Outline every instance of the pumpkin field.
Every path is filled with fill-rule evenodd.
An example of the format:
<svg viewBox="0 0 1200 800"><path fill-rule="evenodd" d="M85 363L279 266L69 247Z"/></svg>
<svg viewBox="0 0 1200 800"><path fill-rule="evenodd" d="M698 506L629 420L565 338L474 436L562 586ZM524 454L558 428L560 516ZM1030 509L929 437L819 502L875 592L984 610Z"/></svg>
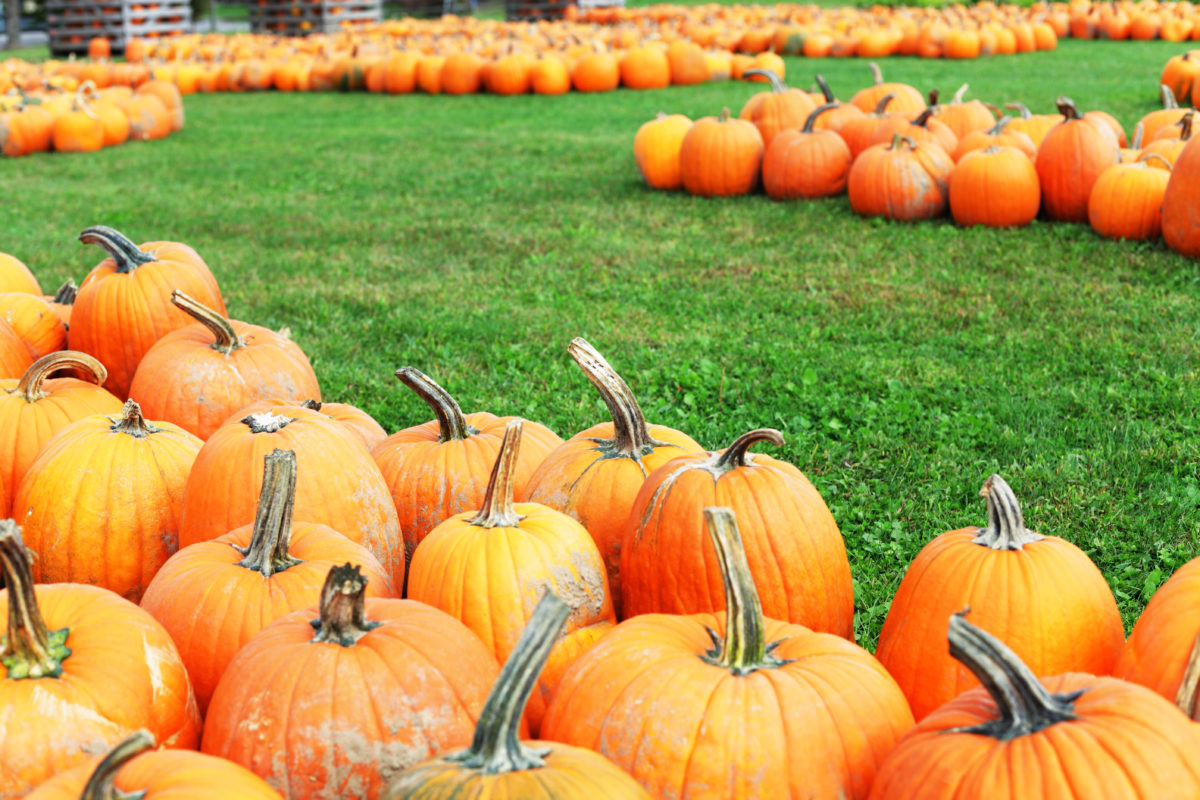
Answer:
<svg viewBox="0 0 1200 800"><path fill-rule="evenodd" d="M1155 591L1200 549L1200 263L1152 243L1105 240L1086 225L1036 220L1024 228L957 227L949 217L907 224L855 215L846 196L778 202L763 194L708 198L647 188L632 157L634 132L659 111L697 118L739 108L766 84L732 80L654 90L519 96L277 92L188 94L185 126L165 139L98 150L0 160L0 250L26 263L46 293L86 275L102 258L103 225L140 242L184 242L196 250L217 279L229 318L285 332L310 361L324 402L354 404L390 434L434 418L421 393L425 375L454 396L462 410L526 419L503 435L531 452L543 446L536 422L565 439L609 418L610 407L579 367L606 361L629 385L648 423L674 428L708 451L744 446L794 465L813 483L841 532L852 578L853 616L842 633L868 651L903 648L883 625L909 563L939 533L1010 519L1014 496L1028 532L1063 538L1087 553L1115 598L1119 615L1086 623L1116 640L1129 633ZM1195 42L1065 40L1053 50L971 60L894 57L878 60L887 78L948 96L966 82L970 97L1052 114L1056 96L1111 113L1127 130L1159 104L1162 64ZM800 634L754 616L755 601L737 600L746 619L714 634L708 665L801 659L792 639L776 652L767 641ZM843 101L872 80L865 59L784 57L788 85L807 88L819 72ZM889 746L913 723L902 695L896 713L882 672L860 678L879 723L868 736ZM390 579L398 596L404 572L400 551L337 577L371 605ZM734 522L719 512L704 512L730 592L747 581ZM637 671L629 651L611 643L591 682L554 672L581 705L598 686ZM566 613L549 601L539 608L523 648L535 676ZM582 738L583 721L557 710L525 677L535 694L525 721ZM990 647L968 622L986 627L987 608L949 623L955 651L979 662ZM340 606L303 631L334 642L365 635ZM880 771L874 798L911 797L903 783L915 760ZM205 722L205 751L236 752L237 726ZM593 794L546 796L642 797L595 766ZM186 511L226 533L222 496ZM504 658L459 693L481 706ZM181 712L172 736L195 747L201 734ZM1173 740L1200 735L1171 721L1144 722ZM233 690L218 692L207 710L217 718L238 701ZM165 359L139 391L177 377ZM295 462L267 465L269 477L284 486ZM509 513L500 490L483 513L502 520ZM505 714L514 727L525 697L509 693ZM868 797L870 781L859 774L844 796ZM239 480L256 489L264 468L260 459ZM1070 642L1102 633L1058 629L1050 635ZM833 598L815 574L802 595ZM656 578L621 570L652 596ZM380 797L380 785L354 784L355 796ZM1049 691L1071 693L1084 685L1068 677ZM421 575L422 591L435 592L442 575ZM953 595L954 575L925 592ZM41 489L52 494L75 478L67 473ZM909 596L910 615L937 605ZM1177 767L1159 765L1165 782Z"/></svg>

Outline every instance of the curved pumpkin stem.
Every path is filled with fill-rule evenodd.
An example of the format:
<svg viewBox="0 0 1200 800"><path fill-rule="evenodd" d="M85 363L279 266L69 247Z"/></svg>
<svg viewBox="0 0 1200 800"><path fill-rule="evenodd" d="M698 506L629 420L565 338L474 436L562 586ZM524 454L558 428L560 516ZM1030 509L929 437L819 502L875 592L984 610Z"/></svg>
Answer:
<svg viewBox="0 0 1200 800"><path fill-rule="evenodd" d="M836 102L829 102L817 107L806 119L802 129L802 133L813 133L816 120L822 114L830 110L838 108L840 104Z"/></svg>
<svg viewBox="0 0 1200 800"><path fill-rule="evenodd" d="M907 136L903 136L898 133L894 133L889 149L894 150L899 149L902 143L906 144L910 150L916 148L917 144L915 140Z"/></svg>
<svg viewBox="0 0 1200 800"><path fill-rule="evenodd" d="M523 517L513 509L514 481L523 426L523 420L513 420L507 423L499 452L491 474L482 507L470 521L471 525L488 528L517 526Z"/></svg>
<svg viewBox="0 0 1200 800"><path fill-rule="evenodd" d="M986 689L1000 711L1000 718L975 726L953 729L948 732L963 732L984 735L1003 742L1036 732L1057 723L1075 719L1073 701L1081 695L1083 690L1068 694L1052 694L1040 683L1035 675L1012 650L995 637L966 621L967 609L951 616L948 631L950 655L968 668Z"/></svg>
<svg viewBox="0 0 1200 800"><path fill-rule="evenodd" d="M180 290L172 290L171 303L206 327L216 338L211 348L226 355L245 346L245 342L238 336L229 319L213 309L199 302Z"/></svg>
<svg viewBox="0 0 1200 800"><path fill-rule="evenodd" d="M952 103L956 104L960 104L964 102L964 97L966 92L969 88L969 84L964 82L952 96Z"/></svg>
<svg viewBox="0 0 1200 800"><path fill-rule="evenodd" d="M883 82L883 78L881 69L877 63L872 61L873 62L869 62L868 67L872 74L873 82L876 85L881 85Z"/></svg>
<svg viewBox="0 0 1200 800"><path fill-rule="evenodd" d="M1056 106L1059 112L1063 115L1065 119L1070 120L1080 119L1081 116L1073 100L1065 96L1058 96L1056 99Z"/></svg>
<svg viewBox="0 0 1200 800"><path fill-rule="evenodd" d="M714 467L723 471L746 466L748 451L752 445L766 441L778 447L783 446L785 442L782 435L778 430L766 428L753 430L741 435L723 451L714 463Z"/></svg>
<svg viewBox="0 0 1200 800"><path fill-rule="evenodd" d="M7 592L7 630L0 653L0 661L7 670L7 678L13 680L59 676L62 672L62 662L72 653L66 645L69 629L49 631L38 607L30 565L30 554L23 544L19 528L13 520L0 520L0 569Z"/></svg>
<svg viewBox="0 0 1200 800"><path fill-rule="evenodd" d="M836 103L835 97L829 85L823 75L817 74L815 78L816 83L823 95L826 103Z"/></svg>
<svg viewBox="0 0 1200 800"><path fill-rule="evenodd" d="M1012 119L1009 115L1001 115L993 127L987 131L986 135L991 136L996 136L1000 134Z"/></svg>
<svg viewBox="0 0 1200 800"><path fill-rule="evenodd" d="M1180 686L1176 696L1176 704L1184 714L1194 721L1200 721L1200 633L1195 639L1185 668Z"/></svg>
<svg viewBox="0 0 1200 800"><path fill-rule="evenodd" d="M1022 550L1024 545L1042 540L1043 536L1025 528L1022 513L1014 493L1009 485L998 474L993 474L985 482L979 493L986 501L988 513L988 526L981 528L973 543L988 547L994 550Z"/></svg>
<svg viewBox="0 0 1200 800"><path fill-rule="evenodd" d="M266 579L302 562L289 554L297 473L295 452L290 450L276 449L264 457L263 479L249 546L244 549L235 547L244 557L237 566L257 571Z"/></svg>
<svg viewBox="0 0 1200 800"><path fill-rule="evenodd" d="M114 423L109 429L115 433L123 433L140 439L162 430L151 425L144 419L140 407L136 401L129 399L124 404L121 418L117 420L109 419Z"/></svg>
<svg viewBox="0 0 1200 800"><path fill-rule="evenodd" d="M1011 102L1004 105L1006 109L1017 111L1019 114L1019 118L1024 119L1031 119L1033 116L1030 110L1025 105L1020 103Z"/></svg>
<svg viewBox="0 0 1200 800"><path fill-rule="evenodd" d="M1133 135L1130 144L1130 149L1135 150L1141 150L1144 136L1144 124L1139 121L1135 127Z"/></svg>
<svg viewBox="0 0 1200 800"><path fill-rule="evenodd" d="M52 302L62 305L73 305L78 293L78 286L73 279L68 279L58 289L51 299Z"/></svg>
<svg viewBox="0 0 1200 800"><path fill-rule="evenodd" d="M772 70L761 68L746 69L742 74L744 78L748 76L753 77L757 76L766 78L771 88L771 92L776 94L788 92L788 88L785 84L780 76Z"/></svg>
<svg viewBox="0 0 1200 800"><path fill-rule="evenodd" d="M702 658L708 663L728 669L736 675L745 675L760 669L776 668L790 662L776 658L771 654L780 642L768 643L765 637L765 621L759 596L751 573L734 513L729 508L709 507L703 510L704 518L720 564L726 600L725 634L724 638L709 630L715 647Z"/></svg>
<svg viewBox="0 0 1200 800"><path fill-rule="evenodd" d="M921 127L928 127L929 121L940 107L935 104L931 104L924 109L918 116L912 120L912 124Z"/></svg>
<svg viewBox="0 0 1200 800"><path fill-rule="evenodd" d="M406 366L395 371L395 376L406 386L414 391L433 411L438 422L440 431L438 442L455 441L465 439L479 432L469 426L461 409L455 398L428 376L414 367Z"/></svg>
<svg viewBox="0 0 1200 800"><path fill-rule="evenodd" d="M936 88L931 88L928 94L927 109L936 108L939 104L940 94L940 90Z"/></svg>
<svg viewBox="0 0 1200 800"><path fill-rule="evenodd" d="M333 643L345 647L352 646L372 629L378 627L381 623L365 620L365 590L369 582L362 574L359 566L347 564L330 568L321 591L319 617L310 623L316 631L312 642Z"/></svg>
<svg viewBox="0 0 1200 800"><path fill-rule="evenodd" d="M614 437L604 444L614 455L638 459L661 444L651 438L645 418L639 404L628 385L593 346L581 337L577 337L568 345L568 352L598 391L608 408L614 424Z"/></svg>
<svg viewBox="0 0 1200 800"><path fill-rule="evenodd" d="M1165 84L1160 84L1160 95L1163 108L1168 110L1179 108L1178 103L1173 91L1170 87Z"/></svg>
<svg viewBox="0 0 1200 800"><path fill-rule="evenodd" d="M569 606L548 589L543 595L505 664L482 709L471 746L467 750L447 755L446 759L489 775L543 767L551 749L530 748L519 741L519 726L527 703L570 612Z"/></svg>
<svg viewBox="0 0 1200 800"><path fill-rule="evenodd" d="M889 92L879 99L872 113L881 116L886 115L886 108L897 96L895 92Z"/></svg>
<svg viewBox="0 0 1200 800"><path fill-rule="evenodd" d="M93 382L98 386L102 386L107 377L107 371L103 364L92 356L79 351L66 350L53 352L39 358L25 371L14 391L28 402L34 402L48 395L43 390L44 382L55 372L70 368L79 369L89 374Z"/></svg>
<svg viewBox="0 0 1200 800"><path fill-rule="evenodd" d="M1158 153L1147 153L1140 156L1137 160L1138 162L1145 163L1152 159L1161 162L1165 170L1169 172L1173 171L1173 165L1169 159Z"/></svg>
<svg viewBox="0 0 1200 800"><path fill-rule="evenodd" d="M117 774L123 767L138 755L155 747L155 739L151 733L143 729L134 732L117 744L97 765L87 782L80 796L80 800L122 800L132 796L123 794L118 794L114 786L114 781Z"/></svg>
<svg viewBox="0 0 1200 800"><path fill-rule="evenodd" d="M144 252L134 243L118 231L108 226L92 226L81 232L78 238L82 243L100 245L116 263L118 273L128 273L140 266L155 261L153 256Z"/></svg>
<svg viewBox="0 0 1200 800"><path fill-rule="evenodd" d="M85 80L77 88L74 100L74 107L85 115L94 120L99 120L98 114L88 105L87 100L90 94L96 92L96 86L94 82L90 80Z"/></svg>
<svg viewBox="0 0 1200 800"><path fill-rule="evenodd" d="M729 107L723 107L718 119L719 122L728 122L731 113Z"/></svg>

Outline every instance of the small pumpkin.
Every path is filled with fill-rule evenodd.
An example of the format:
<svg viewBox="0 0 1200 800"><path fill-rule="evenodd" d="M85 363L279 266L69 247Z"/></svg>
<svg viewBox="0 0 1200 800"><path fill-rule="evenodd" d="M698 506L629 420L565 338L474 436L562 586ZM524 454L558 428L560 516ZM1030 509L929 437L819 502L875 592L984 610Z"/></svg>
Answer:
<svg viewBox="0 0 1200 800"><path fill-rule="evenodd" d="M729 117L729 109L724 109L719 117L704 117L696 120L683 139L680 152L681 179L684 189L691 194L709 197L747 194L757 187L764 146L762 137L757 127L749 121Z"/></svg>
<svg viewBox="0 0 1200 800"><path fill-rule="evenodd" d="M964 101L964 96L970 85L964 83L954 94L950 103L941 105L937 112L937 119L948 127L958 141L971 132L988 130L996 124L996 117L987 105L978 100Z"/></svg>
<svg viewBox="0 0 1200 800"><path fill-rule="evenodd" d="M1088 218L1090 226L1101 236L1114 239L1145 240L1156 239L1161 235L1163 199L1170 176L1170 162L1156 154L1150 154L1140 161L1112 165L1102 172L1096 181L1088 202ZM1151 168L1146 160L1158 160L1166 166L1167 170Z"/></svg>
<svg viewBox="0 0 1200 800"><path fill-rule="evenodd" d="M837 104L825 104L814 110L808 117L800 130L784 130L775 136L765 150L762 168L762 178L764 189L769 197L778 200L832 196L844 192L852 160L850 151L844 140L833 129L816 130L816 123L822 115L837 110Z"/></svg>
<svg viewBox="0 0 1200 800"><path fill-rule="evenodd" d="M966 153L951 172L949 182L949 204L952 217L960 226L1017 227L1027 225L1037 216L1041 198L1037 173L1033 163L1025 153L1013 147L999 147L994 145L981 150L976 150Z"/></svg>
<svg viewBox="0 0 1200 800"><path fill-rule="evenodd" d="M738 118L753 123L760 133L764 148L769 146L774 137L783 131L801 127L817 105L804 91L788 88L777 73L768 69L749 69L743 74L749 78L760 77L770 83L770 90L753 95L742 108Z"/></svg>
<svg viewBox="0 0 1200 800"><path fill-rule="evenodd" d="M680 168L680 153L683 140L692 125L692 120L681 114L667 115L660 112L656 118L643 124L635 135L633 149L636 164L646 184L653 189L675 190L683 186Z"/></svg>
<svg viewBox="0 0 1200 800"><path fill-rule="evenodd" d="M870 112L875 109L883 97L889 94L895 94L890 110L896 113L920 113L926 106L925 98L919 90L909 84L883 81L882 71L874 61L868 64L874 80L872 85L859 91L851 98L851 102L864 112Z"/></svg>
<svg viewBox="0 0 1200 800"><path fill-rule="evenodd" d="M1168 86L1164 85L1160 87L1163 108L1148 113L1142 117L1139 123L1143 128L1143 139L1147 142L1153 141L1159 131L1163 128L1178 124L1187 113L1189 109L1179 108L1176 97L1182 97L1186 95L1176 95ZM1196 64L1200 64L1199 59Z"/></svg>
<svg viewBox="0 0 1200 800"><path fill-rule="evenodd" d="M952 154L956 163L961 161L968 153L993 147L1011 147L1020 150L1032 163L1036 156L1037 148L1027 134L1016 130L1007 129L1008 124L1013 118L1003 115L988 131L971 131L960 140L957 148Z"/></svg>
<svg viewBox="0 0 1200 800"><path fill-rule="evenodd" d="M39 358L47 354L64 348L67 338L67 328L49 302L41 296L20 292L0 293L0 318L9 323L29 347L33 358Z"/></svg>

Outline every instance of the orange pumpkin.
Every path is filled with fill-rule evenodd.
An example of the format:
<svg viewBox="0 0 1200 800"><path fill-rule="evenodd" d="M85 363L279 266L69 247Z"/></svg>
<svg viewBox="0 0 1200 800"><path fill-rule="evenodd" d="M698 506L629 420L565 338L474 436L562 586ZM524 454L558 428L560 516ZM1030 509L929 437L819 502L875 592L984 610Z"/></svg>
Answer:
<svg viewBox="0 0 1200 800"><path fill-rule="evenodd" d="M24 263L13 256L0 252L0 292L20 292L41 295L42 291L37 279Z"/></svg>
<svg viewBox="0 0 1200 800"><path fill-rule="evenodd" d="M817 131L816 123L822 115L839 109L838 103L830 103L818 107L809 115L802 129L781 131L765 149L762 167L762 178L764 189L770 198L777 200L824 197L844 192L852 160L849 148L837 132L828 128Z"/></svg>
<svg viewBox="0 0 1200 800"><path fill-rule="evenodd" d="M55 312L50 303L40 296L21 292L0 293L0 318L9 323L30 348L33 357L37 358L61 349L65 346L67 338L66 326Z"/></svg>
<svg viewBox="0 0 1200 800"><path fill-rule="evenodd" d="M719 118L703 117L695 122L684 137L680 151L680 167L683 187L689 193L708 197L747 194L757 187L764 148L762 136L754 125L746 120L730 118L728 109L724 109Z"/></svg>
<svg viewBox="0 0 1200 800"><path fill-rule="evenodd" d="M635 161L647 185L655 189L674 190L682 187L680 153L683 140L693 123L689 118L680 114L667 115L660 112L657 118L643 124L635 135L633 147Z"/></svg>
<svg viewBox="0 0 1200 800"><path fill-rule="evenodd" d="M1057 102L1063 120L1048 132L1039 147L1035 163L1041 185L1043 208L1048 218L1057 221L1086 222L1088 218L1088 201L1092 190L1101 173L1119 160L1119 148L1112 133L1103 122L1084 119L1069 98L1060 96Z"/></svg>
<svg viewBox="0 0 1200 800"><path fill-rule="evenodd" d="M1036 171L1032 162L1026 154L1016 148L991 146L985 149L972 151L965 154L951 172L949 182L949 202L951 214L957 224L965 227L980 225L992 227L1011 227L1028 225L1036 216L1040 206L1040 188Z"/></svg>
<svg viewBox="0 0 1200 800"><path fill-rule="evenodd" d="M875 144L864 150L851 166L847 186L851 206L857 213L869 216L879 216L902 221L912 221L940 216L947 209L949 177L954 163L940 146L930 143L921 143L896 135L890 144Z"/></svg>
<svg viewBox="0 0 1200 800"><path fill-rule="evenodd" d="M753 123L760 133L764 148L769 146L775 136L785 130L800 128L816 106L807 93L797 89L789 89L778 74L768 69L749 69L744 74L749 77L759 76L770 82L769 91L757 93L748 100L739 114L739 118Z"/></svg>
<svg viewBox="0 0 1200 800"><path fill-rule="evenodd" d="M868 64L873 75L873 83L870 87L860 90L852 97L851 102L864 112L870 112L876 108L883 97L890 93L895 95L890 110L895 113L918 113L926 107L925 97L914 87L908 84L883 81L881 69L874 61Z"/></svg>
<svg viewBox="0 0 1200 800"><path fill-rule="evenodd" d="M1162 232L1164 241L1173 250L1193 258L1200 257L1200 225L1197 221L1200 217L1200 137L1193 136L1185 146L1174 164L1163 200L1162 215Z"/></svg>
<svg viewBox="0 0 1200 800"><path fill-rule="evenodd" d="M1115 164L1104 170L1097 179L1088 201L1088 221L1094 231L1107 238L1137 240L1157 239L1161 234L1162 202L1170 176L1170 162L1161 156L1151 154L1147 159L1156 159L1164 163L1168 170L1154 169L1145 161Z"/></svg>

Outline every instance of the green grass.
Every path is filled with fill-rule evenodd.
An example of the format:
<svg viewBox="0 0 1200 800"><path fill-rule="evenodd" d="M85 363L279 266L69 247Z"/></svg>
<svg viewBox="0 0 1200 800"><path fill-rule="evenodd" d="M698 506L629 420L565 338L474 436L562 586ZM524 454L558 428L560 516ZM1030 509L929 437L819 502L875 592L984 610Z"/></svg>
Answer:
<svg viewBox="0 0 1200 800"><path fill-rule="evenodd" d="M1200 266L1156 245L1104 242L1084 226L1036 223L1023 231L961 230L946 222L905 225L858 219L844 198L783 205L758 196L713 201L644 189L631 159L633 132L659 109L697 115L739 107L758 87L727 83L688 88L547 98L234 95L188 97L186 130L163 142L123 146L89 156L51 155L0 164L0 249L26 259L48 289L68 276L80 279L101 255L73 238L86 225L109 223L139 240L164 238L190 242L213 266L236 318L290 329L312 358L328 399L358 403L392 431L430 416L391 376L399 365L417 365L458 395L465 409L527 415L567 436L603 418L603 406L564 352L572 336L586 336L627 376L652 421L681 428L712 449L753 427L776 426L788 439L779 455L800 467L823 493L844 533L856 582L859 640L872 647L905 564L936 533L985 521L978 489L992 471L1003 474L1021 498L1029 527L1079 544L1101 566L1130 625L1156 585L1198 550L1200 442ZM1115 113L1127 127L1152 108L1161 64L1179 45L1064 42L1058 52L965 63L893 58L884 64L885 76L947 91L967 80L974 96L1049 110L1057 93ZM790 61L788 77L801 86L819 69L844 97L867 81L863 61Z"/></svg>

